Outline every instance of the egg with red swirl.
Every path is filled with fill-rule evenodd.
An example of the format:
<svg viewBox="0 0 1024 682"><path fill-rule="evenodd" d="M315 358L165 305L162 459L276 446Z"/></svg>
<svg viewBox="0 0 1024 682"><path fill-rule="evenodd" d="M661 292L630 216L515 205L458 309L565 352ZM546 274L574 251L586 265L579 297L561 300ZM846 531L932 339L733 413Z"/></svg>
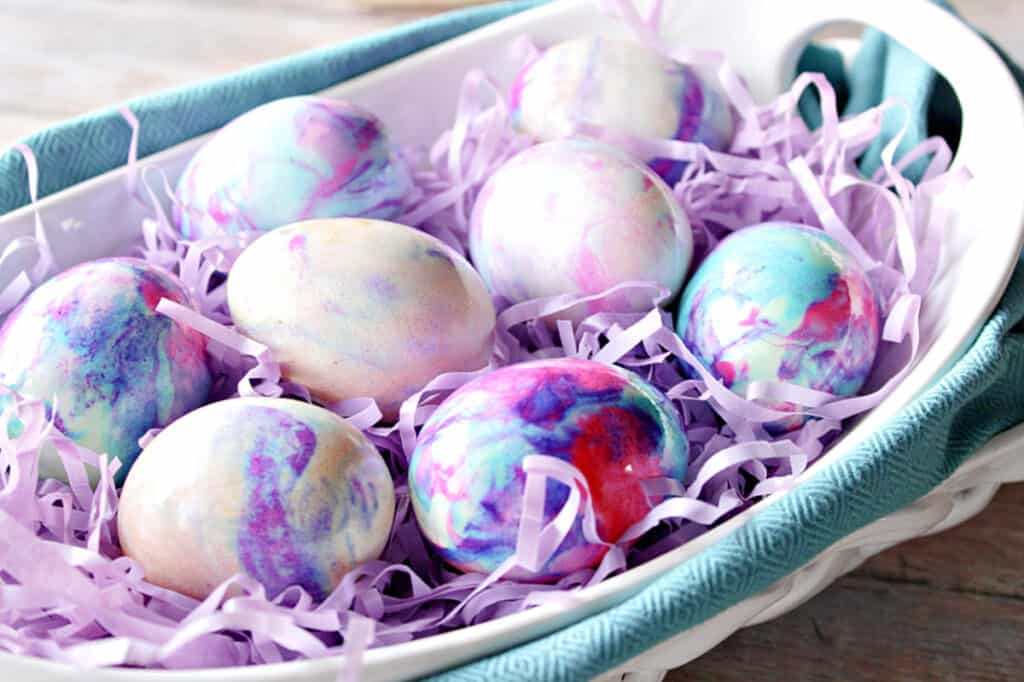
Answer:
<svg viewBox="0 0 1024 682"><path fill-rule="evenodd" d="M751 381L783 382L844 397L856 394L867 380L874 363L881 328L880 307L870 278L847 248L820 229L791 223L769 222L738 230L720 243L700 265L687 285L680 302L676 328L685 343L707 370L735 393L744 396ZM771 431L784 431L799 427L806 420L796 416L769 423ZM793 403L782 401L772 406L785 412L797 409Z"/></svg>
<svg viewBox="0 0 1024 682"><path fill-rule="evenodd" d="M576 467L587 481L600 538L613 543L632 525L643 519L657 499L648 499L642 484L645 479L668 478L682 481L688 462L688 444L674 411L659 392L630 371L589 360L561 358L511 365L486 374L457 389L426 421L409 464L409 492L417 520L425 535L448 563L464 571L488 573L500 566L515 550L525 488L524 457L537 454L558 458ZM576 570L597 566L607 548L584 537L581 512L563 542L536 574L517 567L509 577L532 581L553 581ZM547 482L543 521L550 522L567 501L569 491L565 485Z"/></svg>
<svg viewBox="0 0 1024 682"><path fill-rule="evenodd" d="M251 110L225 125L193 156L178 181L173 220L184 237L191 239L244 232L260 233L302 220L350 216L389 219L399 215L412 188L411 175L380 120L373 113L348 102L315 96L280 99Z"/></svg>

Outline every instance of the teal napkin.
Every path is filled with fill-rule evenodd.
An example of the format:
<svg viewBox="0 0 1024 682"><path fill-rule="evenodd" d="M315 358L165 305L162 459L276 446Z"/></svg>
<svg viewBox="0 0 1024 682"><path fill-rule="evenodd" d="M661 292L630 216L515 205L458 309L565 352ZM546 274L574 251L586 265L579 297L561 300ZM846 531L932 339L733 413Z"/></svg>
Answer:
<svg viewBox="0 0 1024 682"><path fill-rule="evenodd" d="M798 62L798 71L816 71L824 73L836 89L841 113L845 115L857 114L890 98L899 98L909 106L910 114L907 132L897 150L897 158L928 137L937 135L946 138L954 150L959 139L961 112L957 98L948 82L912 52L876 29L869 28L863 32L861 45L850 70L846 69L839 51L817 45L809 45ZM899 131L906 118L902 111L890 110L883 119L883 133L868 149L861 160L860 169L866 175L872 175L880 165L879 154L886 143ZM800 101L801 114L811 127L817 127L822 120L815 91L808 91ZM908 177L917 181L929 162L926 157L914 163L905 171ZM1020 82L1024 83L1024 72L996 45L989 40ZM931 1L956 15L954 7L945 0Z"/></svg>
<svg viewBox="0 0 1024 682"><path fill-rule="evenodd" d="M769 587L845 535L917 499L947 478L972 452L996 434L1024 420L1024 327L1024 268L1018 267L1000 304L969 351L935 386L842 461L815 468L816 476L726 538L674 569L627 602L550 635L437 676L441 680L519 680L572 682L602 673L672 636ZM129 102L142 124L141 156L151 154L216 128L248 109L273 99L317 91L457 35L543 2L529 0L492 5L450 13L361 39L272 62L233 74ZM848 73L836 52L813 47L801 58L800 69L824 71L836 86L847 113L864 110L891 95L909 102L914 118L902 150L931 134L946 134L954 145L960 119L954 96L930 68L911 53L876 31L867 32L862 50ZM42 196L57 191L122 165L130 131L114 107L58 124L25 139L40 161ZM0 155L0 215L28 203L24 163L16 152ZM883 138L863 156L862 169L869 172L878 164L878 150L903 121L887 119ZM804 100L802 113L815 125L813 101ZM1023 87L1024 73L1010 64Z"/></svg>

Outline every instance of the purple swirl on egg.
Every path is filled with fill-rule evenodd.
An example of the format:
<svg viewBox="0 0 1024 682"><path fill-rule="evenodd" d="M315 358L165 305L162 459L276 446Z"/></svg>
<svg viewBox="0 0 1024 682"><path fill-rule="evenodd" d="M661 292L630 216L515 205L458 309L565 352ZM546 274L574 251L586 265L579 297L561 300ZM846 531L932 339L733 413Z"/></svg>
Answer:
<svg viewBox="0 0 1024 682"><path fill-rule="evenodd" d="M196 153L179 179L173 219L183 235L190 238L248 231L265 231L303 220L338 217L393 218L399 214L412 187L409 170L393 148L380 121L371 113L349 103L318 97L297 97L274 101L249 112L229 123Z"/></svg>
<svg viewBox="0 0 1024 682"><path fill-rule="evenodd" d="M288 522L288 516L282 500L303 473L316 448L316 435L307 425L296 421L289 415L264 408L251 409L264 409L272 425L269 429L272 438L262 432L251 444L246 476L248 491L243 530L238 536L239 557L246 572L259 580L273 593L294 583L316 593L328 582L304 551L307 542ZM330 515L322 514L309 530L312 536L330 531Z"/></svg>
<svg viewBox="0 0 1024 682"><path fill-rule="evenodd" d="M510 87L508 99L513 122L519 129L540 140L550 140L574 134L576 124L584 122L619 133L645 138L672 139L702 143L719 152L729 147L736 124L733 110L712 81L704 78L693 68L679 64L636 42L591 36L565 41L552 46L521 69ZM686 163L658 158L649 161L653 169L671 184L677 181Z"/></svg>
<svg viewBox="0 0 1024 682"><path fill-rule="evenodd" d="M291 585L300 585L319 600L327 595L343 572L359 561L360 557L375 556L384 542L377 529L381 514L390 514L390 488L386 470L370 447L367 454L354 452L344 454L347 458L368 457L367 462L351 461L345 469L347 476L330 475L329 451L320 451L318 466L310 466L317 454L319 421L304 418L304 413L289 411L283 406L246 405L234 417L247 425L235 432L244 443L241 453L245 492L236 540L240 566L275 594ZM334 546L335 555L323 551Z"/></svg>
<svg viewBox="0 0 1024 682"><path fill-rule="evenodd" d="M206 362L204 337L154 310L162 297L189 306L189 298L181 282L171 274L140 260L125 257L86 262L55 276L31 294L6 320L0 331L0 380L20 393L56 405L55 425L69 438L100 453L106 453L122 461L117 481L122 482L139 451L138 439L150 429L162 427L206 401L212 381ZM63 477L61 466L45 457L40 469L44 475Z"/></svg>
<svg viewBox="0 0 1024 682"><path fill-rule="evenodd" d="M368 439L340 417L313 405L290 399L240 398L216 402L190 413L159 434L140 457L122 492L118 526L124 552L141 563L149 581L201 598L239 571L259 580L272 596L296 584L318 599L326 597L349 569L379 556L388 539L395 509L394 487L386 464Z"/></svg>
<svg viewBox="0 0 1024 682"><path fill-rule="evenodd" d="M517 364L491 372L463 386L445 401L425 424L410 463L409 486L414 509L424 533L448 562L465 571L492 572L515 551L526 477L522 463L527 455L540 454L558 458L575 466L588 482L600 537L613 542L646 514L652 504L643 491L642 479L666 477L682 480L688 460L688 446L677 419L660 394L632 373L593 361L566 358ZM554 580L577 569L595 566L606 552L605 546L586 541L579 517L560 547L536 576L517 569L512 577L543 581ZM570 492L564 485L548 482L543 515L548 523L565 504Z"/></svg>
<svg viewBox="0 0 1024 682"><path fill-rule="evenodd" d="M734 113L720 92L708 86L691 67L680 67L682 85L679 124L673 139L702 143L712 150L719 151L727 149L731 143L732 131L735 125ZM649 162L652 168L656 172L671 185L679 181L688 162L662 158L655 158Z"/></svg>

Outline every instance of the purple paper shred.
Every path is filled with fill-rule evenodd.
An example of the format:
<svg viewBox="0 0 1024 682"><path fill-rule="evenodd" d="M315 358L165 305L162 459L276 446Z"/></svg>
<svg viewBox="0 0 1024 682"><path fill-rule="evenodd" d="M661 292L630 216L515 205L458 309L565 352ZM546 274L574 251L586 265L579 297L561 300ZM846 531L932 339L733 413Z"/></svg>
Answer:
<svg viewBox="0 0 1024 682"><path fill-rule="evenodd" d="M236 666L343 654L338 679L357 680L364 651L510 615L539 604L571 599L574 591L677 547L761 499L791 487L843 428L843 421L878 404L909 371L917 352L919 307L934 278L950 209L933 197L960 189L970 177L964 169L948 171L951 153L941 138L930 139L895 164L899 136L886 146L876 178L860 178L854 162L879 133L883 111L901 104L890 101L855 117L839 119L833 89L821 74L803 74L785 94L759 107L719 54L667 48L657 37L659 2L644 19L625 1L611 3L640 39L671 58L714 70L741 123L727 154L685 141L628 138L584 124L576 132L604 139L643 156L690 161L674 192L694 227L698 260L730 232L771 218L820 227L852 249L879 292L885 321L879 359L865 394L843 399L775 382L754 383L745 398L732 393L703 369L674 332L670 314L656 306L668 293L649 282L628 282L592 298L606 297L627 288L651 297L648 313L597 313L576 326L563 319L554 329L541 321L579 304L579 297L559 296L500 307L493 360L486 370L439 375L403 404L397 424L382 424L379 408L368 397L327 406L363 430L384 453L394 478L398 504L391 536L381 558L356 568L319 604L297 586L271 596L251 578L235 575L202 602L147 583L139 564L120 554L116 534L117 492L112 479L119 463L73 444L47 420L44 405L0 387L5 407L0 419L0 649L88 667L121 665L178 668ZM545 526L523 521L515 555L491 575L460 574L446 567L428 546L410 510L406 471L419 427L449 393L481 373L523 360L565 356L617 364L643 376L667 395L685 427L693 456L684 481L645 481L648 495L666 498L614 544L599 538L585 478L567 462L541 455L527 456L524 506L543 505L547 481L557 481L572 491L561 514ZM181 241L160 206L160 195L173 196L158 170L138 168L135 158L139 122L126 111L133 132L127 189L153 206L153 215L142 224L138 254L180 275L191 293L193 308L162 300L159 311L207 335L217 399L238 395L287 396L310 400L305 387L284 381L269 349L232 329L223 283L247 237ZM471 71L464 81L453 126L428 150L403 150L415 171L416 195L402 221L433 234L465 254L471 206L486 179L506 160L532 143L513 129L502 89L482 71ZM501 577L517 565L530 570L544 564L579 515L588 539L610 547L598 568L578 571L551 585L521 584ZM35 236L10 245L1 260L26 247L38 250L39 264L0 293L0 312L8 310L53 268L39 214ZM772 438L762 425L786 415L766 406L783 398L815 418L796 431ZM808 86L819 90L824 124L811 133L797 114L796 102ZM69 483L38 479L38 457L43 448L53 448L64 463ZM906 181L900 171L920 155L932 155L929 168L919 186ZM538 51L524 37L517 46L522 60L534 59ZM31 151L25 148L33 197L37 180ZM700 379L687 378L680 362L692 367Z"/></svg>

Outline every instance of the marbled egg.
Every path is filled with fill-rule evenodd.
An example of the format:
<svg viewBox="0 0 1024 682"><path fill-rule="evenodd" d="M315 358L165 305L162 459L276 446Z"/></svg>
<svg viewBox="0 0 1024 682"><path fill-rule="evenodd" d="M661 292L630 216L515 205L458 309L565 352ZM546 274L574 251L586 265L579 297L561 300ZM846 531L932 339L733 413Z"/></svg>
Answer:
<svg viewBox="0 0 1024 682"><path fill-rule="evenodd" d="M289 399L239 398L214 403L188 414L160 433L145 449L124 486L119 505L118 532L122 551L142 565L147 581L201 599L232 574L244 573L263 583L272 597L290 585L300 585L316 598L324 598L354 566L379 557L389 537L395 510L395 492L387 466L368 438L344 420L323 408Z"/></svg>
<svg viewBox="0 0 1024 682"><path fill-rule="evenodd" d="M349 216L389 219L399 215L412 186L408 167L397 155L380 121L371 113L350 103L319 97L295 97L270 102L239 117L215 134L192 158L178 182L174 213L176 224L185 237L192 238L247 231L268 231L300 220Z"/></svg>
<svg viewBox="0 0 1024 682"><path fill-rule="evenodd" d="M636 42L597 37L581 37L554 45L521 71L512 86L509 99L514 120L519 128L539 139L546 140L562 137L571 132L573 123L586 122L629 135L700 142L715 150L724 150L729 146L734 132L733 112L722 94L690 68L672 61ZM652 161L652 166L670 182L677 179L684 164L660 159Z"/></svg>
<svg viewBox="0 0 1024 682"><path fill-rule="evenodd" d="M615 542L628 527L642 519L651 507L640 482L645 479L668 477L682 481L688 461L688 445L675 414L664 397L635 374L590 360L560 358L508 366L475 379L452 394L425 423L410 463L409 482L411 499L420 528L446 561L464 571L491 572L514 552L524 493L523 457L533 454L553 456L572 464L585 476L592 497L600 538ZM580 514L565 541L535 576L517 568L514 577L548 582L581 568L596 566L606 551L603 546L584 540ZM568 499L567 487L550 481L546 488L545 522L549 522Z"/></svg>
<svg viewBox="0 0 1024 682"><path fill-rule="evenodd" d="M691 260L693 239L689 222L666 184L647 167L614 148L588 140L572 139L554 141L531 147L508 161L487 181L475 204L471 219L470 252L475 265L494 294L512 302L560 294L590 295L629 281L651 281L677 294ZM616 295L581 306L563 316L575 320L599 311L641 311L650 306L650 297L622 291Z"/></svg>
<svg viewBox="0 0 1024 682"><path fill-rule="evenodd" d="M212 381L206 362L205 338L154 310L162 297L189 306L189 298L181 282L173 275L140 259L114 258L88 262L64 271L43 284L7 317L0 331L0 381L25 396L41 399L57 407L55 425L72 440L95 451L119 458L123 465L116 480L122 481L139 452L138 439L151 428L162 427L206 402ZM43 477L64 478L64 469L53 453L44 452L39 469Z"/></svg>
<svg viewBox="0 0 1024 682"><path fill-rule="evenodd" d="M329 402L358 397L373 397L389 419L397 415L401 402L441 372L481 369L488 364L494 341L495 310L482 280L464 259L434 237L403 225L377 220L341 219L298 223L264 235L248 247L235 262L228 279L228 301L233 319L241 332L271 347L287 378L307 386L318 400Z"/></svg>
<svg viewBox="0 0 1024 682"><path fill-rule="evenodd" d="M722 241L707 257L690 280L681 299L676 327L684 342L710 372L740 396L745 394L750 381L781 381L841 396L853 395L861 388L871 371L879 341L880 309L871 283L849 250L820 230L796 224L770 222L740 230ZM794 428L803 422L794 418L777 426ZM792 405L780 404L778 409L792 409Z"/></svg>

